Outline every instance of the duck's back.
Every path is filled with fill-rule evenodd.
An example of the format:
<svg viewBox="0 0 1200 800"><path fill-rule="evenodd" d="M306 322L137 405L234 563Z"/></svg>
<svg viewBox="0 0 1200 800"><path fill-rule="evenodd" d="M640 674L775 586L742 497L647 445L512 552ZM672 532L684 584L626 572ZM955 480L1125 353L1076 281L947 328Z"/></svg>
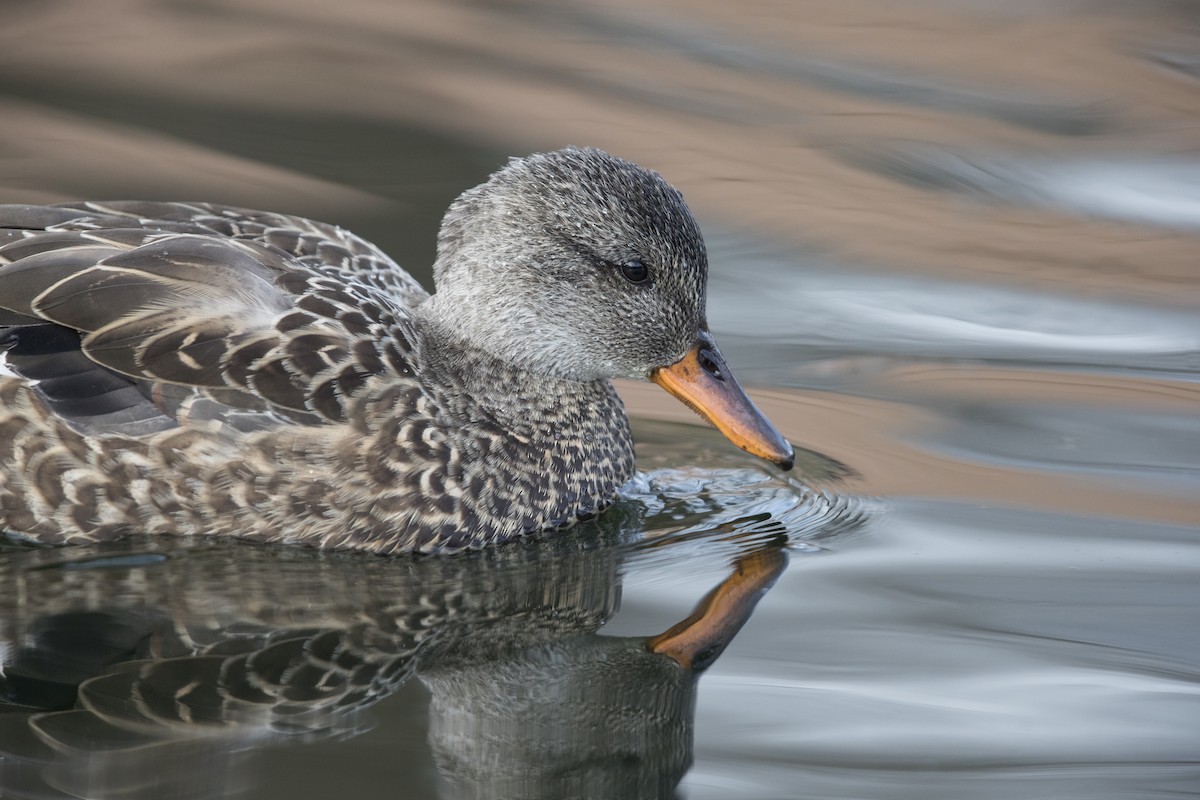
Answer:
<svg viewBox="0 0 1200 800"><path fill-rule="evenodd" d="M339 228L294 217L205 204L120 202L43 206L0 206L0 527L50 543L96 540L141 530L204 531L223 513L237 526L236 512L262 508L264 483L284 481L295 490L295 476L318 456L297 437L319 438L326 429L344 429L357 399L380 383L416 386L410 310L428 296L420 285L373 245ZM243 477L222 474L249 451ZM287 443L297 451L276 458L271 449ZM233 528L233 535L263 535L260 531Z"/></svg>
<svg viewBox="0 0 1200 800"><path fill-rule="evenodd" d="M371 374L407 369L404 352L380 352L377 342L390 341L396 325L404 326L409 311L428 296L418 283L376 247L341 228L290 216L207 204L135 202L0 207L0 370L25 380L58 418L88 434L145 435L178 425L191 415L249 430L285 420L308 422L341 419L346 398Z"/></svg>

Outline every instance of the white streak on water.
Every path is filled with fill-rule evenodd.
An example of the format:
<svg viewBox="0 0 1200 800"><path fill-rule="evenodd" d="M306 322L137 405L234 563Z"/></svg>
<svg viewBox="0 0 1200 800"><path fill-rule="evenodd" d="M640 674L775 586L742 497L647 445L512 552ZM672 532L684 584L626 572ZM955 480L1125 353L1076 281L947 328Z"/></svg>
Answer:
<svg viewBox="0 0 1200 800"><path fill-rule="evenodd" d="M1191 370L1200 369L1200 314L1173 308L1070 296L1026 289L867 271L809 254L788 252L739 238L716 237L711 247L713 265L710 318L715 334L756 339L780 347L814 346L841 351L863 351L924 357L959 357L1017 359L1038 363L1096 360L1107 365Z"/></svg>

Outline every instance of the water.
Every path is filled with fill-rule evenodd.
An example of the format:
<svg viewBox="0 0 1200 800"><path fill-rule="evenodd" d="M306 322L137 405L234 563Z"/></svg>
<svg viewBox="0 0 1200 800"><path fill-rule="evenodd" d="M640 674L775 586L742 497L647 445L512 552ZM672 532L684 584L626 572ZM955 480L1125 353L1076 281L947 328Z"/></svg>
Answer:
<svg viewBox="0 0 1200 800"><path fill-rule="evenodd" d="M208 542L132 541L101 549L35 550L8 545L0 555L0 627L8 704L0 707L0 797L359 797L1140 798L1200 796L1200 288L1196 282L1200 19L1190 3L767 2L485 2L319 2L17 2L0 37L0 194L5 202L124 197L212 200L332 220L374 239L427 282L437 221L448 201L511 155L573 143L597 145L659 169L683 190L704 225L712 258L710 322L735 372L799 451L797 471L783 477L735 450L655 386L625 385L643 472L614 511L566 536L455 559L392 560Z"/></svg>

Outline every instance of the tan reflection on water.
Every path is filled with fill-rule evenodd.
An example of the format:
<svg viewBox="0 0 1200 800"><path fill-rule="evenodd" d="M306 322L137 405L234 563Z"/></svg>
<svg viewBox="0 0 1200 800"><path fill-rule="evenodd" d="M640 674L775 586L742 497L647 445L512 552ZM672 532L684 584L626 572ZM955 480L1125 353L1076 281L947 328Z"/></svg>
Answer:
<svg viewBox="0 0 1200 800"><path fill-rule="evenodd" d="M350 211L381 204L382 199L361 191L189 143L134 126L102 122L89 117L4 97L0 102L6 122L1 136L17 155L2 161L5 202L57 202L75 195L77 185L112 187L111 191L162 193L163 187L178 186L192 199L237 197L241 203L268 208L307 203L325 203Z"/></svg>
<svg viewBox="0 0 1200 800"><path fill-rule="evenodd" d="M843 488L878 496L939 498L986 505L1011 506L1103 517L1194 524L1200 517L1200 499L1151 491L1127 482L1099 481L1087 475L994 465L931 451L916 438L924 431L943 423L933 412L910 404L816 391L761 390L750 392L755 402L792 443L853 466L858 476ZM1096 404L1112 405L1133 400L1143 409L1149 396L1152 408L1193 413L1200 399L1200 388L1150 381L1073 376L1069 379L1032 371L913 367L899 376L900 384L918 385L921 392L936 392L941 398L1018 397L1029 403L1035 399L1070 406ZM619 386L623 399L643 417L681 422L694 422L694 415L656 387L622 381Z"/></svg>
<svg viewBox="0 0 1200 800"><path fill-rule="evenodd" d="M7 17L0 57L0 106L6 121L1 134L0 189L8 201L64 198L107 187L344 216L373 199L386 208L387 199L290 171L255 165L165 132L153 110L156 98L316 114L330 113L427 126L516 153L570 142L597 145L658 168L681 187L702 216L826 249L852 262L972 279L1000 280L1196 305L1196 232L1092 217L1084 213L988 199L985 193L930 187L895 175L913 168L912 144L945 151L986 173L990 154L1025 161L1196 155L1200 92L1176 51L1192 47L1189 4L907 2L806 0L542 2L215 0L182 4L142 0L27 2ZM66 92L109 105L104 114L73 114L41 105ZM313 135L298 120L295 137Z"/></svg>

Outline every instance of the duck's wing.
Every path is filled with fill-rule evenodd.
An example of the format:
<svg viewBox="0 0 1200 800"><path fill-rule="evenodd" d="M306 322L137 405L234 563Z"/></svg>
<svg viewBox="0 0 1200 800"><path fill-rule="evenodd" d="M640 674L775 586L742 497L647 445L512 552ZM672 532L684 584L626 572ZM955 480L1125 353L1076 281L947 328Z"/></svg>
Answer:
<svg viewBox="0 0 1200 800"><path fill-rule="evenodd" d="M246 430L287 421L313 424L344 420L348 403L373 375L412 376L410 310L428 295L416 281L373 245L339 228L295 217L205 204L124 202L41 206L0 206L0 366L30 382L53 413L79 429L140 435L202 418Z"/></svg>

